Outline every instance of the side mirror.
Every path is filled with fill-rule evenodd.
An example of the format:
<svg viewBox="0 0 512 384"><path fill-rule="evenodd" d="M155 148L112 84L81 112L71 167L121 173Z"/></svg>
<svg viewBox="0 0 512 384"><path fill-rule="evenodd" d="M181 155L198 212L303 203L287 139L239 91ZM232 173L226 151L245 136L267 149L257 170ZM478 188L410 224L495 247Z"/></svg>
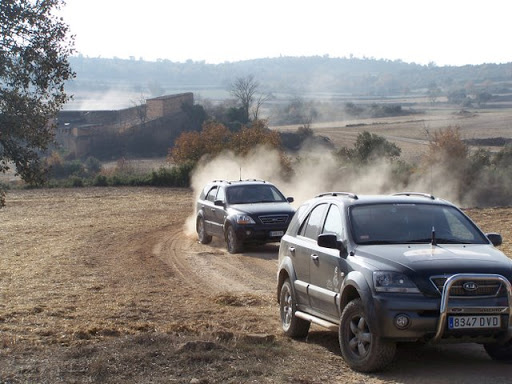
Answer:
<svg viewBox="0 0 512 384"><path fill-rule="evenodd" d="M498 246L502 245L502 237L500 234L496 233L487 233L486 236L494 246Z"/></svg>
<svg viewBox="0 0 512 384"><path fill-rule="evenodd" d="M294 202L294 198L292 197L287 197L286 200L290 203Z"/></svg>
<svg viewBox="0 0 512 384"><path fill-rule="evenodd" d="M340 251L340 255L346 252L346 248L345 247L341 241L337 240L337 236L335 234L327 233L326 234L322 234L318 236L317 240L317 244L322 247L333 249L336 249Z"/></svg>

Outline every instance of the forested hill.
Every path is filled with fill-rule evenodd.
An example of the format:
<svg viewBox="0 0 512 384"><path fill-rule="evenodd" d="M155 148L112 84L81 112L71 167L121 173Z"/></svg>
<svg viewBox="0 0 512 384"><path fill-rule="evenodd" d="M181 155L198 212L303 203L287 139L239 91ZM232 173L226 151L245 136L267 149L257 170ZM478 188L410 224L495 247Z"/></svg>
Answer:
<svg viewBox="0 0 512 384"><path fill-rule="evenodd" d="M68 86L71 91L96 91L112 87L127 86L140 91L149 92L153 97L165 93L167 88L181 88L193 91L211 88L226 89L235 78L251 75L260 83L262 90L269 92L281 92L306 94L323 92L354 95L369 95L386 96L404 94L438 87L446 91L469 86L484 87L489 93L502 93L512 86L512 63L496 64L468 65L457 67L452 66L420 65L401 61L349 58L332 58L325 56L312 57L289 57L269 58L218 64L189 61L182 63L163 60L154 62L132 59L133 60L80 57L71 57L70 62L77 75L76 79Z"/></svg>

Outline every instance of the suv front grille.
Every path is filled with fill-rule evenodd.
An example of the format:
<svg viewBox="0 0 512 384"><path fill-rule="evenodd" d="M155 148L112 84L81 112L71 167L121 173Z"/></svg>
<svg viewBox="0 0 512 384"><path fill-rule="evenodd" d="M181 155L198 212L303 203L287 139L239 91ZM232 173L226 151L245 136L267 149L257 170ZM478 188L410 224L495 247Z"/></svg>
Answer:
<svg viewBox="0 0 512 384"><path fill-rule="evenodd" d="M264 224L269 225L282 224L286 224L288 220L289 215L267 215L265 216L259 216L259 220Z"/></svg>
<svg viewBox="0 0 512 384"><path fill-rule="evenodd" d="M474 281L469 280L465 281L460 281L451 286L450 296L455 297L496 297L505 294L505 289L499 281L493 280ZM444 285L449 276L432 276L431 280L441 294L444 286ZM471 287L471 283L475 284L477 288ZM468 288L464 287L466 283L468 283Z"/></svg>

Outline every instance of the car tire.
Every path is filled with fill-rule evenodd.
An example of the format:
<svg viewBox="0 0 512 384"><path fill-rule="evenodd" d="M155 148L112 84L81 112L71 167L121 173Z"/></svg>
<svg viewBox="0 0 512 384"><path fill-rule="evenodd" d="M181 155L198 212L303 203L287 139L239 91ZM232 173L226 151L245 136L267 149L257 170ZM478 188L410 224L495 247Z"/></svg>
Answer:
<svg viewBox="0 0 512 384"><path fill-rule="evenodd" d="M202 217L198 219L196 228L198 235L199 242L202 244L209 244L212 240L212 236L208 235L206 232L204 220Z"/></svg>
<svg viewBox="0 0 512 384"><path fill-rule="evenodd" d="M396 344L391 342L384 341L379 337L370 329L365 311L361 299L354 299L345 306L340 319L339 334L339 342L342 356L347 364L353 369L360 372L373 372L381 370L393 361L396 351Z"/></svg>
<svg viewBox="0 0 512 384"><path fill-rule="evenodd" d="M297 304L293 292L290 280L286 279L281 288L280 295L280 313L282 328L286 335L293 338L303 338L307 336L310 326L310 322L296 317L295 312Z"/></svg>
<svg viewBox="0 0 512 384"><path fill-rule="evenodd" d="M243 246L242 242L238 239L235 231L233 227L234 226L229 225L226 232L225 239L226 237L227 248L228 252L232 254L238 253L242 251L243 247Z"/></svg>
<svg viewBox="0 0 512 384"><path fill-rule="evenodd" d="M484 344L484 348L487 353L493 360L509 362L512 362L512 340L510 340L504 344L492 343L488 343Z"/></svg>

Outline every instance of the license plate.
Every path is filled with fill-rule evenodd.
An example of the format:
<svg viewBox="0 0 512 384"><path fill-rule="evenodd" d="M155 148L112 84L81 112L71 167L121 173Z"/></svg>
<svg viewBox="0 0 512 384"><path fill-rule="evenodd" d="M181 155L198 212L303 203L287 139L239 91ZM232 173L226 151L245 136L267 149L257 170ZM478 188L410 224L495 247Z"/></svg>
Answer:
<svg viewBox="0 0 512 384"><path fill-rule="evenodd" d="M491 316L487 315L486 316L482 315L478 315L474 316L450 316L448 319L448 329L462 329L485 328L499 328L501 325L501 317L496 315Z"/></svg>
<svg viewBox="0 0 512 384"><path fill-rule="evenodd" d="M279 237L284 235L284 231L270 231L270 237Z"/></svg>

